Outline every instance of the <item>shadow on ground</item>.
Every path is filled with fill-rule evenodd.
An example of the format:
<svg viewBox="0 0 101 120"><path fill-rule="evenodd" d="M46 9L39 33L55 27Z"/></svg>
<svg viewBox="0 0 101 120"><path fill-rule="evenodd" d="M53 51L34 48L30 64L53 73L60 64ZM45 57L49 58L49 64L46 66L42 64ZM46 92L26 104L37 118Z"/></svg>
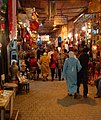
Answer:
<svg viewBox="0 0 101 120"><path fill-rule="evenodd" d="M67 107L72 105L81 104L87 104L92 106L96 106L97 105L96 100L92 99L91 97L85 98L82 97L78 99L74 99L74 97L72 96L67 96L61 99L57 99L57 103L63 105L61 106Z"/></svg>

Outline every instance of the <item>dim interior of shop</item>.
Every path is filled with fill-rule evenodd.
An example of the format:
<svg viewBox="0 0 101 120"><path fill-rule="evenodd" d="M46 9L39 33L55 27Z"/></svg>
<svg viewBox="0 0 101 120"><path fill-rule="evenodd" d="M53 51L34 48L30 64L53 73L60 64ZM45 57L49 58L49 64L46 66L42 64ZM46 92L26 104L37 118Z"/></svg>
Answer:
<svg viewBox="0 0 101 120"><path fill-rule="evenodd" d="M8 96L6 100L12 99L12 96L16 96L18 94L22 94L23 92L28 93L30 89L30 85L32 81L54 81L55 79L60 81L64 80L62 77L62 71L59 71L61 69L62 70L65 61L69 56L69 51L73 51L77 59L85 47L88 50L86 54L89 54L89 84L93 84L93 80L99 76L101 67L100 62L101 64L101 0L71 0L67 1L63 0L22 0L0 0L0 77L0 96ZM56 65L52 68L60 68L56 73L56 69L50 71L50 62L52 55L56 61ZM58 63L58 54L62 55L64 61L61 68ZM42 64L45 55L49 57L45 61L47 70L43 70ZM6 108L0 104L1 112L1 120L5 120L4 115L5 117L2 107ZM12 117L12 111L10 111L9 117ZM4 90L13 90L13 92L9 91ZM17 112L16 114L18 114L18 110Z"/></svg>

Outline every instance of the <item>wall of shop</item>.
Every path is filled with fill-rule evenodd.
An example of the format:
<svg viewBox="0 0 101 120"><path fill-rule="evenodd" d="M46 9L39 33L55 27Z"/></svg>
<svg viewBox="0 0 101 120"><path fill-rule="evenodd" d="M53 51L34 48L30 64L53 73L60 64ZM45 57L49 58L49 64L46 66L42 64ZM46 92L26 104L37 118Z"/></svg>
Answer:
<svg viewBox="0 0 101 120"><path fill-rule="evenodd" d="M74 25L73 21L69 21L68 24L67 31L68 35L70 32L73 32L74 26Z"/></svg>
<svg viewBox="0 0 101 120"><path fill-rule="evenodd" d="M89 41L90 43L90 41L92 37L91 34L92 36L91 29L92 31L92 26L95 25L97 26L98 23L101 29L101 20L99 20L101 16L101 0L90 0L88 8L88 13L90 13L88 16L88 14L83 16L83 19L78 22L74 24L74 21L69 21L67 24L67 25L62 26L56 33L56 37L61 36L62 40L62 41L64 44L66 39L70 41L73 40L83 39L86 38L88 43ZM96 13L96 14L94 17L93 14L94 14ZM86 30L82 30L85 28L86 28ZM100 33L100 29L98 28L99 29L99 33ZM74 36L77 35L79 36ZM94 38L95 40L95 35Z"/></svg>
<svg viewBox="0 0 101 120"><path fill-rule="evenodd" d="M71 39L73 40L73 36L74 36L74 24L73 21L69 21L67 25L64 25L60 27L60 28L57 30L55 35L56 35L56 40L58 42L58 37L61 37L61 48L64 49L65 43L67 43L67 41L69 41L70 40L71 41ZM68 43L69 43L69 42Z"/></svg>
<svg viewBox="0 0 101 120"><path fill-rule="evenodd" d="M67 25L63 25L65 26L62 26L60 36L61 36L63 41L65 41L63 40L67 38Z"/></svg>
<svg viewBox="0 0 101 120"><path fill-rule="evenodd" d="M57 38L59 36L63 37L62 38L62 40L67 39L68 38L68 34L71 33L73 33L74 28L74 24L73 21L69 21L67 25L62 26L56 33Z"/></svg>

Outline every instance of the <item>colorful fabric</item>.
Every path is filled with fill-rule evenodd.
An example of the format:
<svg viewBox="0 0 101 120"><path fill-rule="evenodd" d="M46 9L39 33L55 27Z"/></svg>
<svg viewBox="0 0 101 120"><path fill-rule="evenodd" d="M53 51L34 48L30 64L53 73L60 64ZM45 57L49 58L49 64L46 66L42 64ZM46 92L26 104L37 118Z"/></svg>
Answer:
<svg viewBox="0 0 101 120"><path fill-rule="evenodd" d="M36 58L32 58L29 60L30 66L31 67L38 67L38 66Z"/></svg>

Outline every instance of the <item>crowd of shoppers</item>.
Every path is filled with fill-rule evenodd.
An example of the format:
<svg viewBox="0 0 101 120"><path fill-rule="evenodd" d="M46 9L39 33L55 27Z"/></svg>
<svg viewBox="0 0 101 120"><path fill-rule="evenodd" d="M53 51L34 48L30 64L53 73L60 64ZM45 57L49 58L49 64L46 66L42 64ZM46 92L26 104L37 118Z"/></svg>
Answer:
<svg viewBox="0 0 101 120"><path fill-rule="evenodd" d="M48 81L48 77L50 74L51 78L51 81L54 81L55 77L56 78L60 81L65 79L66 81L67 88L68 92L69 97L70 96L74 95L74 98L77 98L80 93L80 85L83 84L83 97L86 98L87 98L88 91L89 75L89 67L91 67L89 63L94 63L94 61L92 62L89 54L89 50L87 46L84 46L80 53L76 50L74 50L71 48L68 52L66 49L58 51L58 49L57 48L50 50L46 50L42 47L37 49L36 54L33 52L25 56L25 57L24 61L23 59L19 67L22 74L23 75L27 74L28 79L35 79L35 77L38 81L39 77L39 75L40 73L43 80L44 81ZM95 82L94 82L97 88L97 94L95 97L95 98L99 98L101 96L99 88L100 90L101 88L100 86L101 82L101 78L97 78L99 77L97 75ZM13 72L12 74L12 79L14 79ZM92 75L93 76L94 76L96 72ZM12 65L12 67L14 63L15 64L14 62ZM100 73L99 70L98 73Z"/></svg>

